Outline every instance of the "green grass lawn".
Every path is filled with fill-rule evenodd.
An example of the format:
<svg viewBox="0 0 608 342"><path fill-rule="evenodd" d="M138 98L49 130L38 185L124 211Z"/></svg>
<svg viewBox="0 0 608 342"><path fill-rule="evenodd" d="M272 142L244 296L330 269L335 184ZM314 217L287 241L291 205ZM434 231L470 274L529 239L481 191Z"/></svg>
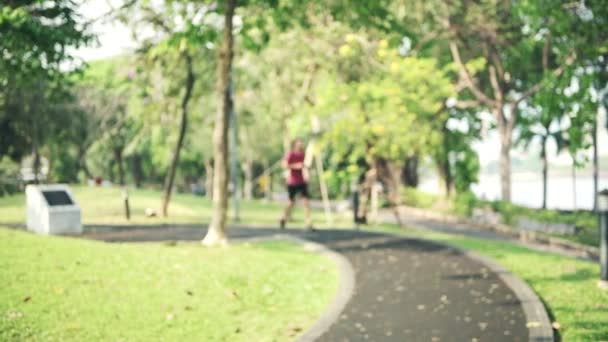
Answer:
<svg viewBox="0 0 608 342"><path fill-rule="evenodd" d="M43 237L15 230L0 229L0 341L289 341L312 324L332 299L337 288L337 271L335 265L325 257L305 251L299 245L285 242L238 244L223 248L204 248L198 244L180 243L175 246L160 244L114 244L58 237Z"/></svg>
<svg viewBox="0 0 608 342"><path fill-rule="evenodd" d="M380 230L444 242L465 249L471 250L491 258L527 282L541 298L548 307L553 320L561 326L558 332L563 341L608 341L608 291L601 290L596 286L599 279L599 265L593 263L555 254L539 252L507 242L482 240L455 235L422 232L400 229L395 226L386 225L379 227Z"/></svg>
<svg viewBox="0 0 608 342"><path fill-rule="evenodd" d="M81 207L83 224L130 224L139 225L169 223L198 224L209 223L211 216L211 204L209 199L188 194L176 194L172 196L168 217L145 217L146 208L156 209L160 215L161 198L162 194L157 190L135 189L130 189L131 220L127 221L124 215L124 204L120 188L73 186L72 189L78 203ZM266 203L262 201L242 201L240 211L240 223L251 225L266 226L278 226L278 221L283 207L275 203ZM25 196L21 194L8 197L0 197L0 223L11 224L25 224ZM293 213L293 226L304 226L304 213L299 201ZM325 215L321 212L313 212L314 226L325 227ZM341 227L350 227L350 220L335 217L334 225ZM228 216L230 223L234 223L232 209Z"/></svg>
<svg viewBox="0 0 608 342"><path fill-rule="evenodd" d="M436 240L472 250L492 258L529 283L547 305L555 321L561 325L559 332L564 341L608 341L608 292L599 290L596 285L599 275L599 265L563 256L535 251L510 243L467 238L454 235L423 233L408 229L403 229L388 225L383 225L369 229L379 230ZM172 204L169 219L143 217L143 210L148 207L158 208L160 201L160 193L149 190L132 191L132 201L134 216L132 223L150 223L169 222L192 223L208 222L210 214L209 203L206 199L189 195L176 195ZM122 216L122 204L118 189L75 187L76 195L82 206L85 223L127 223ZM242 204L242 224L275 225L280 212L280 205L253 201ZM0 198L0 222L24 223L24 196L14 196L7 198ZM158 250L189 250L198 253L224 253L213 250L208 251L189 245L180 245L173 249L162 246L133 245L136 249L151 248ZM296 224L302 225L302 215L301 210L296 213ZM318 211L315 215L315 220L322 223L325 217ZM338 226L349 227L348 219L340 220ZM231 246L229 250L247 249L243 246ZM25 264L19 272L26 272L30 266ZM256 250L266 251L265 247L255 246ZM106 248L129 248L111 245Z"/></svg>

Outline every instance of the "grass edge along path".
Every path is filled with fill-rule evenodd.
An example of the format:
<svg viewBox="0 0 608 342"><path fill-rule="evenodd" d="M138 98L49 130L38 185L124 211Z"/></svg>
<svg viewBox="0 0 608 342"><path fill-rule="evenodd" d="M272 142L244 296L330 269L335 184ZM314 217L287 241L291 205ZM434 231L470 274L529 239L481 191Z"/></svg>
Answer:
<svg viewBox="0 0 608 342"><path fill-rule="evenodd" d="M98 340L119 341L193 340L206 341L229 340L284 341L291 340L315 322L337 291L338 277L336 266L327 257L306 251L295 243L278 241L235 244L224 248L205 248L193 243L179 243L175 246L155 243L113 244L60 237L43 237L19 231L0 228L0 340L57 341L91 341Z"/></svg>
<svg viewBox="0 0 608 342"><path fill-rule="evenodd" d="M608 341L608 291L601 290L596 286L599 279L599 265L594 263L557 254L537 251L506 241L493 241L441 233L423 232L412 229L402 229L394 225L380 225L379 231L396 233L407 236L433 240L476 252L482 255L489 257L525 281L539 296L548 308L549 313L557 328L557 335L564 341Z"/></svg>

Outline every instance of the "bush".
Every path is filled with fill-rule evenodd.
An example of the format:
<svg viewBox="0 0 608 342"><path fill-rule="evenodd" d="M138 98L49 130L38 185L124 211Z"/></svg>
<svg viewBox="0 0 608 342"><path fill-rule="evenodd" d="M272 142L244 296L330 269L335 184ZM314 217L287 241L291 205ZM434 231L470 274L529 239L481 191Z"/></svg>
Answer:
<svg viewBox="0 0 608 342"><path fill-rule="evenodd" d="M428 209L433 207L439 200L439 196L422 192L415 188L409 187L403 187L401 190L401 196L404 205L410 206L412 207Z"/></svg>
<svg viewBox="0 0 608 342"><path fill-rule="evenodd" d="M457 194L454 199L452 209L454 213L461 215L467 216L468 217L472 215L473 210L479 203L475 195L471 192L463 192L465 193Z"/></svg>
<svg viewBox="0 0 608 342"><path fill-rule="evenodd" d="M2 158L4 159L0 159L0 196L10 195L11 194L20 191L21 183L19 174L20 168L19 164L12 161L7 158Z"/></svg>

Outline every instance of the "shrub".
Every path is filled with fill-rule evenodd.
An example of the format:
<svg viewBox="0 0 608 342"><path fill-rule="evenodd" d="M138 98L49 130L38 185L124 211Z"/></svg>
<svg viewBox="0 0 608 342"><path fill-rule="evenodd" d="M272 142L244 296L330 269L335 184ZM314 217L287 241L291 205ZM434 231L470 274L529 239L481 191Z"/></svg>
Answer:
<svg viewBox="0 0 608 342"><path fill-rule="evenodd" d="M409 187L403 187L401 190L401 196L404 205L410 206L412 207L428 209L433 207L435 203L439 202L439 196L423 192L415 188Z"/></svg>
<svg viewBox="0 0 608 342"><path fill-rule="evenodd" d="M458 194L454 197L453 204L453 211L457 214L467 216L471 216L473 210L479 203L475 195L471 192L466 192Z"/></svg>

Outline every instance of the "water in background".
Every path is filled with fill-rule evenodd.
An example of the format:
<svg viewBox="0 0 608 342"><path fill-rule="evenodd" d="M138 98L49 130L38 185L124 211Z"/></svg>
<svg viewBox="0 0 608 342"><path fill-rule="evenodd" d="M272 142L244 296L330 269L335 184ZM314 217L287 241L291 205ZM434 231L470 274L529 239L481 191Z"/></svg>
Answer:
<svg viewBox="0 0 608 342"><path fill-rule="evenodd" d="M542 204L542 177L540 174L528 173L517 173L512 175L512 201L517 204L529 207L541 208ZM547 202L548 208L555 209L575 209L575 204L572 177L561 175L556 175L548 177L548 185ZM500 180L499 175L493 175L483 174L479 176L479 183L472 186L472 190L478 197L492 200L500 198ZM591 176L585 174L576 177L576 209L592 209L593 205L593 180ZM439 192L438 181L436 177L423 178L420 186L420 190L435 194ZM599 183L599 189L608 188L608 177L600 176Z"/></svg>

